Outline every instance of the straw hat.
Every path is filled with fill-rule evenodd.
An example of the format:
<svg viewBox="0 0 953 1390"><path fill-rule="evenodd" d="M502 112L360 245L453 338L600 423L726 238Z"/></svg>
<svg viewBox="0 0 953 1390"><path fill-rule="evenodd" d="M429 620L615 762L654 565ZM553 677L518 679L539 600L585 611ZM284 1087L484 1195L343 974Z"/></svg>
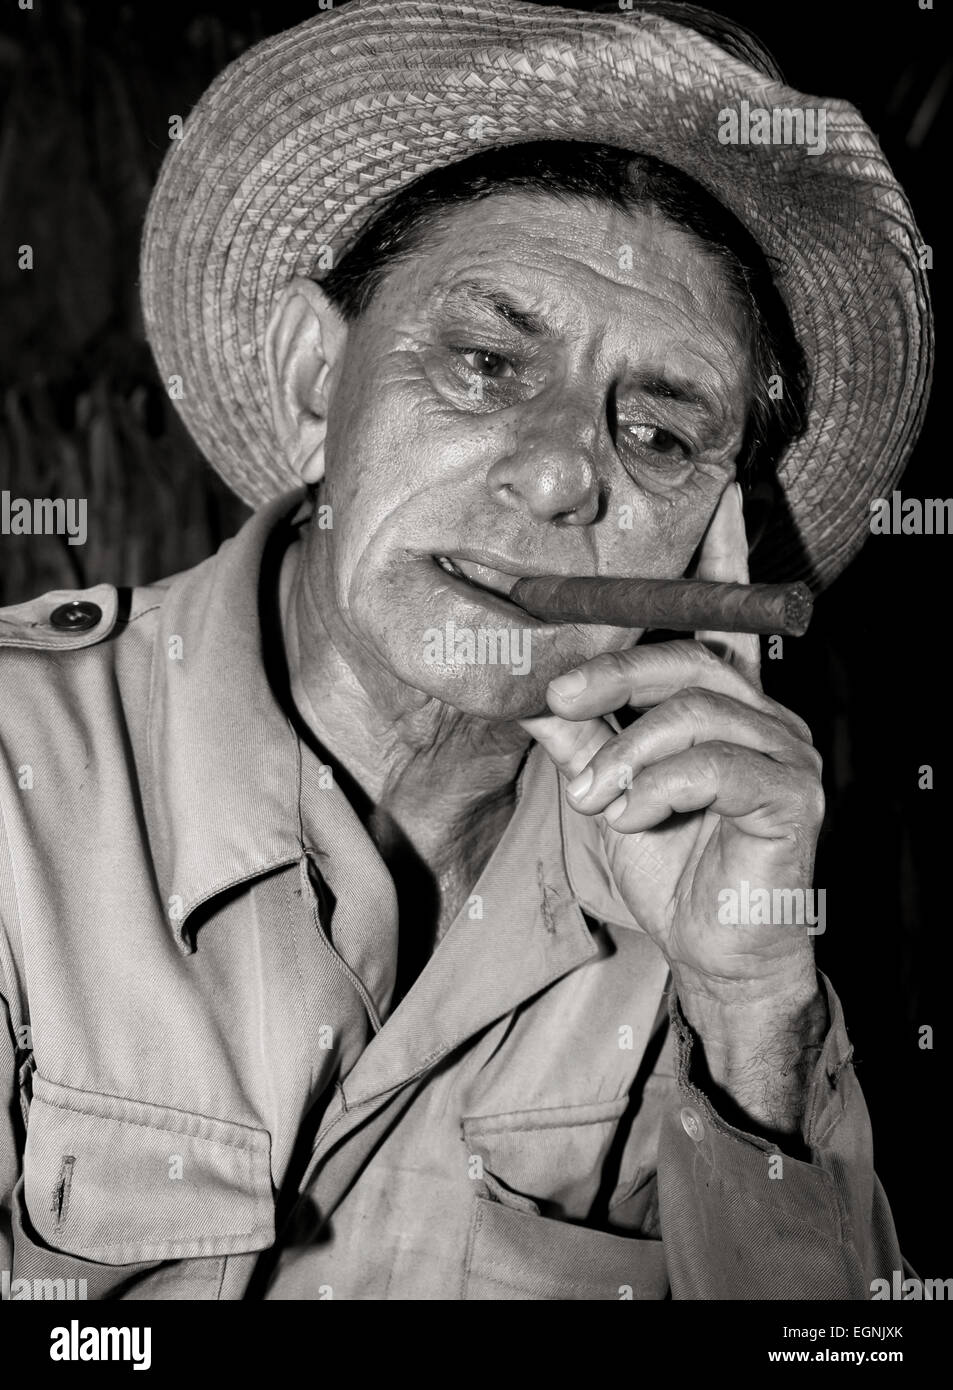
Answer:
<svg viewBox="0 0 953 1390"><path fill-rule="evenodd" d="M742 39L725 47L658 13L620 10L609 16L505 0L353 0L260 43L227 68L200 100L166 158L147 213L142 253L142 296L148 336L164 379L182 377L181 415L210 462L245 501L256 506L299 483L280 455L270 421L262 346L276 294L294 274L313 275L323 246L338 259L382 200L429 170L490 146L546 139L603 142L654 155L692 175L747 225L771 260L810 369L808 431L786 452L778 473L785 506L776 510L754 559L761 577L806 579L820 589L847 564L868 535L869 499L889 493L906 463L922 418L932 356L929 304L915 219L874 137L855 109L843 101L806 97L782 84L769 59ZM795 144L720 143L719 112L824 108L826 150Z"/></svg>

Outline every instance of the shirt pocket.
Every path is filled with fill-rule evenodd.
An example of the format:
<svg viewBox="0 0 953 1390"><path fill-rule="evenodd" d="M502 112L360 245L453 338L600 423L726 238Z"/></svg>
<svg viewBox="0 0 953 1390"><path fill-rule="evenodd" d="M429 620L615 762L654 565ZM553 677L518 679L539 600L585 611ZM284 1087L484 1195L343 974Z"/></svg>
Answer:
<svg viewBox="0 0 953 1390"><path fill-rule="evenodd" d="M532 1109L462 1118L463 1135L468 1155L492 1192L499 1192L500 1185L534 1204L547 1215L573 1220L583 1220L590 1212L603 1180L603 1166L629 1101L625 1096L609 1101Z"/></svg>
<svg viewBox="0 0 953 1390"><path fill-rule="evenodd" d="M468 1245L463 1294L463 1300L614 1300L661 1300L667 1296L669 1285L661 1241L619 1236L517 1210L490 1199L477 1196Z"/></svg>
<svg viewBox="0 0 953 1390"><path fill-rule="evenodd" d="M463 1299L664 1299L668 1282L661 1242L592 1229L583 1224L604 1182L604 1165L617 1137L618 1126L629 1107L628 1096L609 1101L463 1118L462 1126L476 1197L468 1242ZM621 1174L623 1192L628 1192L640 1181L642 1153L633 1150Z"/></svg>
<svg viewBox="0 0 953 1390"><path fill-rule="evenodd" d="M23 1200L33 1235L52 1251L103 1264L122 1265L244 1253L266 1249L274 1240L274 1202L270 1168L270 1135L264 1130L156 1105L79 1090L50 1082L37 1073L34 1078L23 1166Z"/></svg>

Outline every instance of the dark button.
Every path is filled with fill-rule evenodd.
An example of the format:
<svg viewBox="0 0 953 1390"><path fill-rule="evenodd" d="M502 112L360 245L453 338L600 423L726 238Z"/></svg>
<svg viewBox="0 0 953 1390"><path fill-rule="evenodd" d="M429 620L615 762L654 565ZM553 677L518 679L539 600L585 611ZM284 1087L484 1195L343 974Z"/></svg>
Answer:
<svg viewBox="0 0 953 1390"><path fill-rule="evenodd" d="M77 632L87 631L96 626L102 619L102 611L96 604L85 601L73 601L59 606L52 611L49 618L50 625L59 630Z"/></svg>

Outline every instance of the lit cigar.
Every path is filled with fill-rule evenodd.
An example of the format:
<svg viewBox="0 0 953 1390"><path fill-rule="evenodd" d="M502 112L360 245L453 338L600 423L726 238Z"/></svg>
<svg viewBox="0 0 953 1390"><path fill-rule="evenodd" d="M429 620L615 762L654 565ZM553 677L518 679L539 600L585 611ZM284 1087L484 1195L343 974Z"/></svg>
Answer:
<svg viewBox="0 0 953 1390"><path fill-rule="evenodd" d="M686 631L702 630L800 636L808 629L814 596L804 583L750 584L674 579L539 576L519 580L507 596L527 612L543 620Z"/></svg>

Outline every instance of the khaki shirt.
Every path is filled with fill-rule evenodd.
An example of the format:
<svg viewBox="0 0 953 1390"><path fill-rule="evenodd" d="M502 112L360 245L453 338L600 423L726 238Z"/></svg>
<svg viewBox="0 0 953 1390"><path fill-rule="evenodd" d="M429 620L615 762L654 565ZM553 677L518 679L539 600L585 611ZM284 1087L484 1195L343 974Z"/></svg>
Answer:
<svg viewBox="0 0 953 1390"><path fill-rule="evenodd" d="M786 1155L724 1122L692 1078L692 1038L667 992L667 964L615 894L594 825L566 804L556 772L538 747L526 759L513 818L465 905L402 1002L391 1008L398 939L396 890L380 856L327 765L284 712L275 615L258 598L304 509L300 493L265 507L213 557L192 570L145 589L56 592L0 613L0 1067L9 1098L0 1115L0 1293L41 1297L43 1280L85 1280L88 1298L472 1299L869 1298L870 1280L902 1267L889 1209L872 1171L870 1128L837 1000L825 980L832 1024L814 1073L803 1135L811 1160Z"/></svg>

